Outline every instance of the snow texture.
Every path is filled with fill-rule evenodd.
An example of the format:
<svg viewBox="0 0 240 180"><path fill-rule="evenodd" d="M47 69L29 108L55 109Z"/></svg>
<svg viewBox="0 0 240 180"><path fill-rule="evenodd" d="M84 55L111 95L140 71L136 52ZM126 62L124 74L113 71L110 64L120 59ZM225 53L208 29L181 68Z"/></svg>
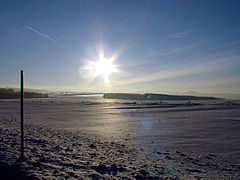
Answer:
<svg viewBox="0 0 240 180"><path fill-rule="evenodd" d="M79 99L45 99L40 100L26 100L25 105L25 152L27 160L19 160L20 138L19 102L15 100L0 100L0 179L6 179L116 179L235 179L240 179L240 107L238 102L232 103L222 101L174 102L142 102L101 100L83 101Z"/></svg>

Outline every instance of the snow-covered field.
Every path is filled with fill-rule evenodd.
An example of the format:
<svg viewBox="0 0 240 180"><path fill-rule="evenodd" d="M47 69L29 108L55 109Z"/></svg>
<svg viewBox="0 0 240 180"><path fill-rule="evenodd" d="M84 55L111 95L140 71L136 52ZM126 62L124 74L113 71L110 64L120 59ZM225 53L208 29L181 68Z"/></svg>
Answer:
<svg viewBox="0 0 240 180"><path fill-rule="evenodd" d="M25 153L27 157L26 161L19 160L20 138L19 100L0 100L0 178L5 179L25 177L32 179L115 179L121 178L132 179L143 179L147 177L152 179L240 179L240 102L228 103L221 101L201 101L187 102L183 101L151 102L109 100L98 98L75 97L70 98L28 99L25 103Z"/></svg>

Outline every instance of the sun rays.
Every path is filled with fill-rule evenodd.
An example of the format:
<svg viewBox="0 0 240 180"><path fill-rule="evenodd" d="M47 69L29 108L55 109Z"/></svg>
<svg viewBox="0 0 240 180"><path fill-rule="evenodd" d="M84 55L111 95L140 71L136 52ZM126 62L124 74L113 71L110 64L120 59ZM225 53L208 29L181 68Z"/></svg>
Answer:
<svg viewBox="0 0 240 180"><path fill-rule="evenodd" d="M113 63L114 59L107 59L103 56L101 56L98 61L92 63L92 67L90 68L92 68L94 72L94 76L96 77L97 76L102 76L104 78L104 82L107 83L109 83L109 77L111 73L116 72L116 69L114 64Z"/></svg>
<svg viewBox="0 0 240 180"><path fill-rule="evenodd" d="M118 56L118 53L114 53L110 58L107 58L105 57L103 49L101 47L101 50L98 50L98 58L95 60L87 60L85 65L82 71L86 71L86 74L87 76L93 78L91 79L95 79L98 77L102 78L104 82L105 85L110 85L110 77L112 73L116 73L119 71L114 63L114 62Z"/></svg>

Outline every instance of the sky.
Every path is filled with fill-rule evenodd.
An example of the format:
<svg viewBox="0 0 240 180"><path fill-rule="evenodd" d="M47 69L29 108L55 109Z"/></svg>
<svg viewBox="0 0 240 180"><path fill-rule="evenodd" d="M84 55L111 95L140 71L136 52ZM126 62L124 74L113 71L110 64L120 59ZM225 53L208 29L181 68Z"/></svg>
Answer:
<svg viewBox="0 0 240 180"><path fill-rule="evenodd" d="M205 93L240 93L240 1L236 0L187 1L147 0L116 1L96 0L70 0L66 1L58 0L47 1L27 0L0 0L0 87L19 87L19 80L20 70L24 68L25 78L25 87L36 89L88 92L118 92L141 93L180 92L194 91ZM114 71L108 74L107 80L91 66L102 58L111 61L114 67ZM101 72L108 72L107 66L103 65Z"/></svg>

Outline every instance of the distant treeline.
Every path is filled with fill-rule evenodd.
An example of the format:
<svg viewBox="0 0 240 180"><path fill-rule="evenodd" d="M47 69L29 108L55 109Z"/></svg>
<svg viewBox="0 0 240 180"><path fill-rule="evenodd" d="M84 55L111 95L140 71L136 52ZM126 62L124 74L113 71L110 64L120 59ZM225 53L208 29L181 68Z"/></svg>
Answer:
<svg viewBox="0 0 240 180"><path fill-rule="evenodd" d="M143 95L139 94L135 94L123 93L104 93L103 98L112 99L138 99Z"/></svg>
<svg viewBox="0 0 240 180"><path fill-rule="evenodd" d="M61 96L70 96L83 95L100 95L104 93L60 93Z"/></svg>
<svg viewBox="0 0 240 180"><path fill-rule="evenodd" d="M124 99L141 100L216 100L219 98L209 97L201 97L193 96L177 95L159 94L138 94L120 93L104 93L103 97L105 98L112 99Z"/></svg>
<svg viewBox="0 0 240 180"><path fill-rule="evenodd" d="M20 93L19 91L15 91L12 89L4 88L0 88L0 99L15 99L20 98ZM47 98L48 96L48 94L39 93L35 92L24 92L24 97L27 98Z"/></svg>

